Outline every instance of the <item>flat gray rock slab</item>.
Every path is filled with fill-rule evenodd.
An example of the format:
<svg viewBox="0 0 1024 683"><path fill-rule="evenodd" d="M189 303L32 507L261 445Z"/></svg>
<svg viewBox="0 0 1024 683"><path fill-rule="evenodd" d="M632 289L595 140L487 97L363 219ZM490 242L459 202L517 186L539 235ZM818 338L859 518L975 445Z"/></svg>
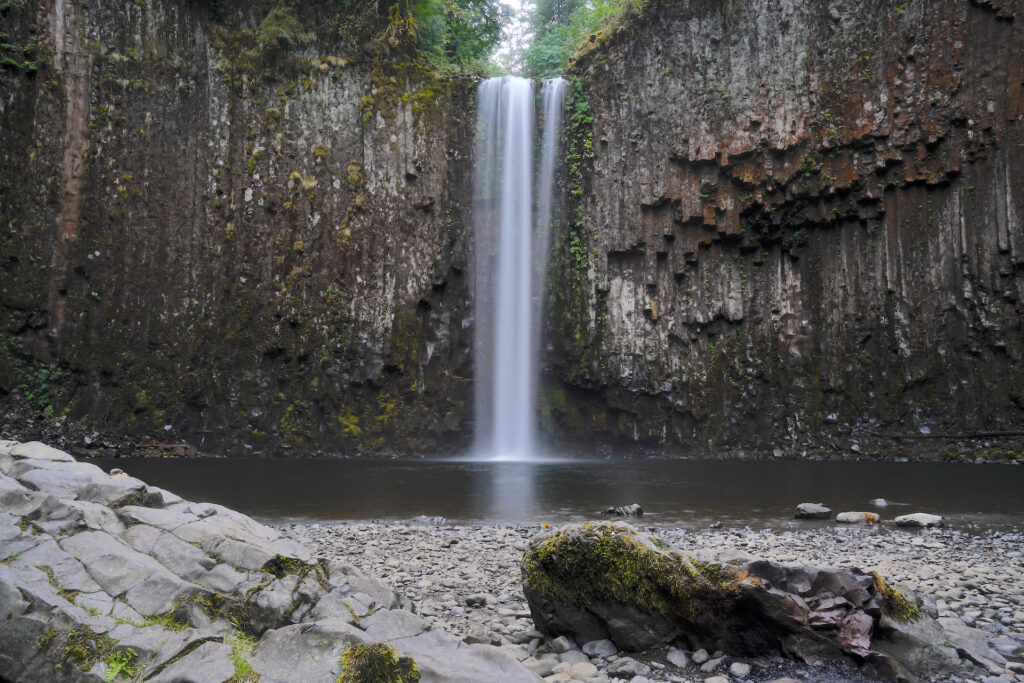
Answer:
<svg viewBox="0 0 1024 683"><path fill-rule="evenodd" d="M360 626L367 634L371 638L377 641L389 641L418 635L424 631L424 622L416 615L404 610L381 610L361 620Z"/></svg>
<svg viewBox="0 0 1024 683"><path fill-rule="evenodd" d="M205 574L217 564L215 560L202 551L167 532L147 525L140 524L127 529L120 537L136 551L153 557L162 565L176 575L188 581L194 581Z"/></svg>
<svg viewBox="0 0 1024 683"><path fill-rule="evenodd" d="M427 631L418 635L389 642L400 654L414 658L421 674L421 683L478 683L482 681L501 681L505 683L536 682L536 677L519 662L507 655L497 647L480 644L467 645L440 631Z"/></svg>
<svg viewBox="0 0 1024 683"><path fill-rule="evenodd" d="M184 581L172 573L153 558L136 551L120 540L103 532L86 531L61 541L62 548L83 564L90 575L103 590L114 597L123 596L125 601L138 612L144 615L162 614L170 610L176 602L201 591L200 588Z"/></svg>
<svg viewBox="0 0 1024 683"><path fill-rule="evenodd" d="M125 529L124 525L108 507L92 502L80 500L61 500L47 495L39 508L30 515L43 530L52 535L64 535L76 533L82 530L93 530L104 531L111 534L119 534Z"/></svg>
<svg viewBox="0 0 1024 683"><path fill-rule="evenodd" d="M144 665L142 672L144 678L156 671L184 651L215 638L214 634L188 628L182 631L172 631L156 625L139 628L133 625L121 623L109 632L110 637L118 641L118 649L132 649L137 653L139 662Z"/></svg>
<svg viewBox="0 0 1024 683"><path fill-rule="evenodd" d="M940 617L938 620L946 634L952 647L962 656L987 669L993 673L999 673L1005 668L1007 661L1002 655L990 646L990 640L994 638L994 634L967 626L961 619L953 617Z"/></svg>
<svg viewBox="0 0 1024 683"><path fill-rule="evenodd" d="M235 673L231 646L220 643L208 642L201 645L190 653L166 667L162 672L152 678L148 679L150 683L219 683L231 679Z"/></svg>
<svg viewBox="0 0 1024 683"><path fill-rule="evenodd" d="M7 512L22 517L27 515L38 509L46 498L46 495L29 489L16 480L5 475L0 475L0 505Z"/></svg>
<svg viewBox="0 0 1024 683"><path fill-rule="evenodd" d="M360 629L339 620L328 620L319 622L292 625L266 632L254 649L251 660L253 667L260 675L260 683L293 683L297 681L334 681L341 673L340 657L352 643L370 644L374 642Z"/></svg>
<svg viewBox="0 0 1024 683"><path fill-rule="evenodd" d="M68 454L39 442L28 442L26 443L20 443L10 448L8 454L15 458L30 458L36 460L45 460L71 462L75 462L74 458Z"/></svg>
<svg viewBox="0 0 1024 683"><path fill-rule="evenodd" d="M85 500L111 507L117 507L145 497L145 484L139 480L126 477L116 478L107 475L94 466L80 463L59 463L49 463L44 467L32 467L20 474L15 474L15 478L28 488L53 495L59 498ZM17 472L17 465L11 472Z"/></svg>

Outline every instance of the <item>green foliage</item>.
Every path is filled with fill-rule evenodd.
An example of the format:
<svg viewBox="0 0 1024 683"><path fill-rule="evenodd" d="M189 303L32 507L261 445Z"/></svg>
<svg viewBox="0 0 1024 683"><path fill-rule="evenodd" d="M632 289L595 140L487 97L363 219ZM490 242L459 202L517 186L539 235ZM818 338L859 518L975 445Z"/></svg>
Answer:
<svg viewBox="0 0 1024 683"><path fill-rule="evenodd" d="M117 641L104 634L97 634L88 627L84 627L70 631L67 635L60 668L69 660L82 671L88 671L99 661L107 662L108 658L112 658Z"/></svg>
<svg viewBox="0 0 1024 683"><path fill-rule="evenodd" d="M128 679L132 679L138 675L140 671L139 667L133 662L138 655L132 648L111 653L105 661L107 669L104 679L107 683L111 683L116 680L122 675Z"/></svg>
<svg viewBox="0 0 1024 683"><path fill-rule="evenodd" d="M420 51L434 66L442 69L453 66L460 67L481 65L501 38L502 29L509 19L509 9L497 0L414 0L407 8L407 30L411 31Z"/></svg>
<svg viewBox="0 0 1024 683"><path fill-rule="evenodd" d="M55 630L51 629L40 635L37 641L37 650L41 652L48 650L57 634Z"/></svg>
<svg viewBox="0 0 1024 683"><path fill-rule="evenodd" d="M622 0L540 0L531 21L534 37L524 56L525 71L529 76L542 78L555 77L561 75L569 61L586 38L600 29L621 10Z"/></svg>
<svg viewBox="0 0 1024 683"><path fill-rule="evenodd" d="M231 658L234 668L233 677L230 679L231 683L254 683L259 681L259 674L253 669L249 657L255 646L255 640L240 629L235 621L234 627L230 629L225 637L224 642L232 648Z"/></svg>
<svg viewBox="0 0 1024 683"><path fill-rule="evenodd" d="M269 12L262 22L256 33L256 40L257 46L263 55L271 55L279 51L296 47L300 42L300 36L303 32L303 26L294 11L290 8L279 6Z"/></svg>
<svg viewBox="0 0 1024 683"><path fill-rule="evenodd" d="M355 644L343 653L341 660L343 671L335 683L417 683L420 679L418 667L413 659L405 657L400 658L394 648L385 643L371 645Z"/></svg>
<svg viewBox="0 0 1024 683"><path fill-rule="evenodd" d="M544 78L557 76L564 73L569 63L584 51L595 46L604 46L609 38L625 28L635 25L669 0L537 0L536 9L530 20L533 38L524 55L525 72L528 76ZM742 6L742 0L721 0L722 15L727 19Z"/></svg>

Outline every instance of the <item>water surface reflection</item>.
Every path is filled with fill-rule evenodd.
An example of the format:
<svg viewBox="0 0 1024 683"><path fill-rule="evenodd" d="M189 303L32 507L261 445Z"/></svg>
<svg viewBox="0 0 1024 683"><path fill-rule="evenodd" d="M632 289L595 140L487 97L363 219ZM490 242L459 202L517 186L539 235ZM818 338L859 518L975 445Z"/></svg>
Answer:
<svg viewBox="0 0 1024 683"><path fill-rule="evenodd" d="M220 503L267 521L303 520L402 519L442 516L453 522L563 522L597 518L604 507L639 502L645 509L644 523L701 526L717 520L730 525L773 526L792 524L792 508L799 502L824 502L835 510L873 509L868 501L881 497L897 504L878 511L889 518L908 511L939 512L959 524L973 523L1022 525L1024 514L1024 467L930 463L706 461L652 460L564 460L548 463L417 460L293 459L115 459L94 461L103 468L119 467L133 475L191 499Z"/></svg>

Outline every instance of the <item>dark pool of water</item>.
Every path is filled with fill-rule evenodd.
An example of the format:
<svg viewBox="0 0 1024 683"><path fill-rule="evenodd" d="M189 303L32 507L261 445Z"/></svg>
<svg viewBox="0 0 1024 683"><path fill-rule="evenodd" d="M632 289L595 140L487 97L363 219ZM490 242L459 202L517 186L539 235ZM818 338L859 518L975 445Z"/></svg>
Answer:
<svg viewBox="0 0 1024 683"><path fill-rule="evenodd" d="M794 526L793 507L800 502L823 502L834 510L875 510L887 518L913 511L939 513L960 528L1024 527L1024 467L930 463L762 461L595 460L544 463L417 460L299 459L101 459L94 462L105 469L119 467L134 476L195 501L218 502L268 522L392 519L441 516L452 522L564 522L599 518L598 511L608 506L639 502L645 510L644 524L697 527L720 521L727 526ZM897 504L875 509L869 502L880 497Z"/></svg>

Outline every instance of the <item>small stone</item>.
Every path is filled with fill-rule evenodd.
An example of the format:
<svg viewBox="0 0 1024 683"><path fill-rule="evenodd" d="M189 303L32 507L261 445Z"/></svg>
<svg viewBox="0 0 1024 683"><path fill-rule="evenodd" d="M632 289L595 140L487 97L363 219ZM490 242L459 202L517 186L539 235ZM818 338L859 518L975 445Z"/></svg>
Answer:
<svg viewBox="0 0 1024 683"><path fill-rule="evenodd" d="M724 662L724 657L717 657L707 661L700 667L703 672L708 673L712 672L720 666Z"/></svg>
<svg viewBox="0 0 1024 683"><path fill-rule="evenodd" d="M898 526L920 528L941 527L945 524L942 516L924 513L914 513L896 517L894 521Z"/></svg>
<svg viewBox="0 0 1024 683"><path fill-rule="evenodd" d="M666 658L668 662L679 668L686 668L689 662L688 658L685 652L676 648L671 648L667 654Z"/></svg>
<svg viewBox="0 0 1024 683"><path fill-rule="evenodd" d="M465 605L472 607L481 607L487 604L487 594L475 594L469 596L464 599Z"/></svg>
<svg viewBox="0 0 1024 683"><path fill-rule="evenodd" d="M572 666L569 672L573 678L581 679L590 678L596 676L598 672L597 667L589 662L578 662Z"/></svg>
<svg viewBox="0 0 1024 683"><path fill-rule="evenodd" d="M572 640L565 636L560 636L550 641L550 646L553 651L560 654L567 652L576 648L575 644Z"/></svg>
<svg viewBox="0 0 1024 683"><path fill-rule="evenodd" d="M743 662L735 662L730 665L729 674L737 678L745 678L749 676L751 672L751 665Z"/></svg>
<svg viewBox="0 0 1024 683"><path fill-rule="evenodd" d="M584 644L581 651L588 656L608 657L617 653L617 648L611 640L605 639L603 640L591 641Z"/></svg>
<svg viewBox="0 0 1024 683"><path fill-rule="evenodd" d="M832 514L830 509L819 503L802 503L797 506L795 514L795 519L830 519Z"/></svg>
<svg viewBox="0 0 1024 683"><path fill-rule="evenodd" d="M883 498L876 498L871 501L871 504L877 507L886 507L890 504Z"/></svg>
<svg viewBox="0 0 1024 683"><path fill-rule="evenodd" d="M710 654L703 648L693 653L692 658L691 656L693 662L698 665L701 665L705 663L710 659Z"/></svg>
<svg viewBox="0 0 1024 683"><path fill-rule="evenodd" d="M704 679L704 683L729 683L729 679L727 676L719 675L717 676L709 677Z"/></svg>
<svg viewBox="0 0 1024 683"><path fill-rule="evenodd" d="M859 523L864 524L872 524L879 521L879 515L871 512L841 512L836 517L836 522L840 523L853 524Z"/></svg>
<svg viewBox="0 0 1024 683"><path fill-rule="evenodd" d="M626 675L639 676L645 676L650 674L651 670L649 666L638 661L630 657L622 657L608 666L607 671L608 675L618 675L620 678Z"/></svg>
<svg viewBox="0 0 1024 683"><path fill-rule="evenodd" d="M578 663L590 661L586 654L578 650L571 650L560 654L562 662L572 665Z"/></svg>
<svg viewBox="0 0 1024 683"><path fill-rule="evenodd" d="M545 659L531 661L527 660L523 662L523 665L539 677L544 678L552 674L557 664L553 659L543 658Z"/></svg>
<svg viewBox="0 0 1024 683"><path fill-rule="evenodd" d="M634 503L629 505L617 507L610 507L603 511L602 514L620 516L643 516L643 511L641 505Z"/></svg>

